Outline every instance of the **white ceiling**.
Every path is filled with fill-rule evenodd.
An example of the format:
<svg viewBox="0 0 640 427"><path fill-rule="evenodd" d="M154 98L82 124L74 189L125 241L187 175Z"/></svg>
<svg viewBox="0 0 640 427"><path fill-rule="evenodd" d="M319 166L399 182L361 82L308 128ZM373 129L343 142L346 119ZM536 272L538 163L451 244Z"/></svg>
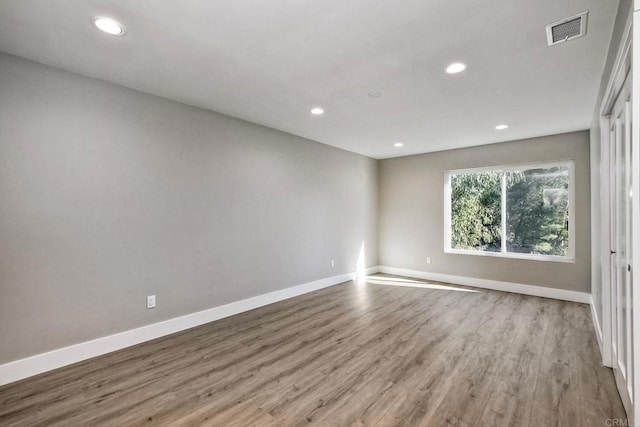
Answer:
<svg viewBox="0 0 640 427"><path fill-rule="evenodd" d="M618 1L593 0L404 0L400 1L364 0L65 0L1 0L0 5L0 49L5 52L261 124L375 158L384 158L585 129L589 127ZM589 9L588 36L548 48L544 25ZM91 16L107 15L122 21L129 33L123 37L108 36L92 27ZM443 69L453 61L463 61L470 67L460 75L446 75ZM309 109L321 105L327 112L321 117L310 116ZM512 125L506 132L492 129L501 122ZM379 99L367 96L371 91L383 92ZM405 144L400 150L392 145L399 140Z"/></svg>

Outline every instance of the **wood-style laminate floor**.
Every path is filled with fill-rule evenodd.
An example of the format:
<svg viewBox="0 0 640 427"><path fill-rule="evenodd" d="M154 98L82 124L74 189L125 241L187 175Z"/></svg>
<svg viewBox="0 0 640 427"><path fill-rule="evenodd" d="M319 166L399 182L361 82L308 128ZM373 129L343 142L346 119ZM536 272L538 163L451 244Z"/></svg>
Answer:
<svg viewBox="0 0 640 427"><path fill-rule="evenodd" d="M364 284L345 283L248 312L11 384L0 388L0 426L190 425L243 426L352 426L369 425L392 426L604 426L608 418L626 418L610 369L601 367L589 309L586 305L515 294L391 277L373 276Z"/></svg>

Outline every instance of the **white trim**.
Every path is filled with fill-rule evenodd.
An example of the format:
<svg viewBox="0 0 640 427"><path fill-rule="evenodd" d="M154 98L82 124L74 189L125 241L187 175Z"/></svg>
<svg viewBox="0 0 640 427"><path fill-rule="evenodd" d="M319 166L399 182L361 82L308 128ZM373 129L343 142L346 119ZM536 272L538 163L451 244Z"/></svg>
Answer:
<svg viewBox="0 0 640 427"><path fill-rule="evenodd" d="M600 166L599 170L600 200L600 222L600 253L595 261L600 262L601 268L600 284L601 294L601 318L597 320L601 322L603 343L602 352L602 362L604 366L612 367L612 355L611 288L611 222L611 207L610 150L610 117L600 116Z"/></svg>
<svg viewBox="0 0 640 427"><path fill-rule="evenodd" d="M625 26L620 44L606 88L600 108L600 116L608 116L624 82L626 76L631 67L632 25L633 14L629 14Z"/></svg>
<svg viewBox="0 0 640 427"><path fill-rule="evenodd" d="M366 272L367 276L370 275L375 274L379 272L380 272L379 269L381 267L377 266L375 266L367 269Z"/></svg>
<svg viewBox="0 0 640 427"><path fill-rule="evenodd" d="M640 286L640 232L640 201L639 197L632 197L632 252L631 269L633 273L631 286L632 291L632 311L631 326L633 335L631 340L633 359L632 357L633 370L632 385L633 425L640 425L640 362L639 352L640 348L640 295L637 290ZM638 127L640 123L640 74L638 74L640 49L640 12L636 10L633 14L633 44L632 51L633 63L631 72L632 84L631 105L632 115L631 121L632 133L631 143L632 147L632 191L637 192L640 187L640 141L640 133Z"/></svg>
<svg viewBox="0 0 640 427"><path fill-rule="evenodd" d="M182 316L134 329L95 339L0 365L0 386L55 369L164 336L191 328L277 302L355 279L355 273L346 273L279 290ZM367 274L373 274L379 271L377 267L367 268Z"/></svg>
<svg viewBox="0 0 640 427"><path fill-rule="evenodd" d="M524 254L512 252L504 252L478 251L459 249L445 249L445 253L463 255L486 256L492 257L507 258L528 260L535 261L555 262L568 263L575 263L575 258L569 257L551 255L533 254Z"/></svg>
<svg viewBox="0 0 640 427"><path fill-rule="evenodd" d="M627 76L632 67L631 55L632 51L632 23L634 14L630 13L625 24L621 40L599 110L600 131L601 135L600 142L600 190L600 234L591 235L593 239L601 238L599 260L601 267L601 289L602 317L596 321L601 322L602 332L602 361L604 366L613 367L612 353L613 339L612 333L613 329L612 323L613 307L611 284L611 227L610 223L611 195L610 144L610 122L609 117ZM633 94L632 99L635 103L636 98Z"/></svg>
<svg viewBox="0 0 640 427"><path fill-rule="evenodd" d="M450 170L444 171L444 213L445 253L480 256L486 256L539 261L575 263L575 171L575 159L570 159L545 162L525 163L518 164L502 165ZM569 209L569 250L567 256L507 252L506 237L506 180L504 172L553 167L566 167L569 172L568 205ZM500 252L478 251L463 249L455 249L451 247L451 178L455 175L461 175L483 172L501 172L501 217L502 243Z"/></svg>
<svg viewBox="0 0 640 427"><path fill-rule="evenodd" d="M593 295L591 295L589 304L591 309L591 314L594 327L599 347L601 354L603 354L603 333L597 315L595 306L595 302L593 299Z"/></svg>
<svg viewBox="0 0 640 427"><path fill-rule="evenodd" d="M529 295L555 299L575 302L589 304L591 300L591 293L538 286L499 281L437 273L428 272L397 268L386 266L378 266L379 272L383 273L415 278L449 283L461 285Z"/></svg>
<svg viewBox="0 0 640 427"><path fill-rule="evenodd" d="M445 171L444 176L444 238L445 252L451 248L451 234L452 236L451 225L451 180L452 174Z"/></svg>
<svg viewBox="0 0 640 427"><path fill-rule="evenodd" d="M515 171L519 171L531 169L536 169L558 167L566 167L570 168L574 166L576 160L572 159L565 159L563 160L556 160L537 162L519 163L477 167L460 169L449 170L445 171L445 174L454 175L467 174L471 173L492 172Z"/></svg>
<svg viewBox="0 0 640 427"><path fill-rule="evenodd" d="M507 233L505 232L507 229L507 200L506 196L507 190L507 174L502 172L501 179L501 243L501 253L504 254L508 253L506 249L507 249ZM449 205L449 217L451 217L451 211ZM453 249L449 245L448 249L453 252Z"/></svg>

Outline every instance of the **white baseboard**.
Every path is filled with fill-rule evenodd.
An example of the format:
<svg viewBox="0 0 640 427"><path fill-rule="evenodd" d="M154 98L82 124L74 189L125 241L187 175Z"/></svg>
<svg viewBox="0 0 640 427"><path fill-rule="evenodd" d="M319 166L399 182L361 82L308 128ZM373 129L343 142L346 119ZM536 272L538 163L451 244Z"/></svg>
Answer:
<svg viewBox="0 0 640 427"><path fill-rule="evenodd" d="M549 298L569 301L581 303L590 304L591 300L590 293L538 286L529 285L483 279L420 271L384 266L378 266L378 271L382 273L397 275L421 279L430 280L468 286L495 290L522 294Z"/></svg>
<svg viewBox="0 0 640 427"><path fill-rule="evenodd" d="M347 273L260 295L239 301L130 330L77 344L0 365L0 385L11 383L32 376L91 358L187 329L267 305L351 280L355 278L355 273ZM367 274L373 274L378 271L377 267L367 268Z"/></svg>
<svg viewBox="0 0 640 427"><path fill-rule="evenodd" d="M601 327L596 312L595 307L595 303L591 294L590 301L591 313L594 326L601 356L602 358L603 352L603 335Z"/></svg>
<svg viewBox="0 0 640 427"><path fill-rule="evenodd" d="M373 266L375 267L371 267L366 270L366 275L370 275L375 274L381 271L379 271L380 266Z"/></svg>

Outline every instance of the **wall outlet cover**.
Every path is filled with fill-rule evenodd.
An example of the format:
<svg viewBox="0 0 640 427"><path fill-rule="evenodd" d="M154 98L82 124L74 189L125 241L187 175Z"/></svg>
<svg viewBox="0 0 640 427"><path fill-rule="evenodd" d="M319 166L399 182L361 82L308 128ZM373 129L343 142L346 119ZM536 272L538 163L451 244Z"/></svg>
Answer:
<svg viewBox="0 0 640 427"><path fill-rule="evenodd" d="M149 295L151 296L147 296L147 309L155 308L156 306L156 296L154 295Z"/></svg>

